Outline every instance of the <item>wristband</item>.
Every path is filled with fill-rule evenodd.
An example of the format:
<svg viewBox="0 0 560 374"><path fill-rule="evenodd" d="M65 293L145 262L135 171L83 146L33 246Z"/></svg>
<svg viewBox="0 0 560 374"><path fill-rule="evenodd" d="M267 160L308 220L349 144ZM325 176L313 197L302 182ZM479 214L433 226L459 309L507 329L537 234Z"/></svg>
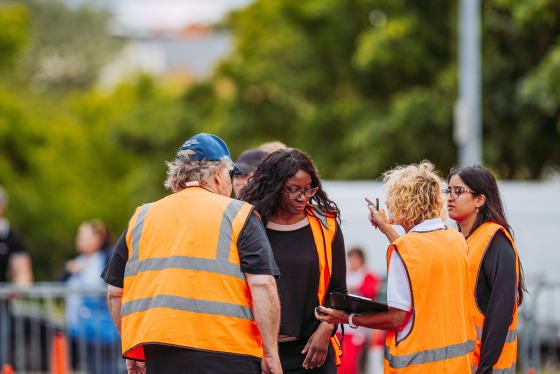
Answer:
<svg viewBox="0 0 560 374"><path fill-rule="evenodd" d="M349 316L348 323L349 327L353 329L357 329L359 327L353 323L352 320L354 316L359 316L359 314L353 313L352 312Z"/></svg>

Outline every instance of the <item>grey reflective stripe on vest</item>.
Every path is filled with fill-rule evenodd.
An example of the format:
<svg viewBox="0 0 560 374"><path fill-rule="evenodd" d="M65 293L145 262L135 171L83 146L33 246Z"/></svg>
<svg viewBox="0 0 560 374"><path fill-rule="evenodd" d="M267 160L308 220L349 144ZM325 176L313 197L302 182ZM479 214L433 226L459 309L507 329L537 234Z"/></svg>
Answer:
<svg viewBox="0 0 560 374"><path fill-rule="evenodd" d="M243 206L244 206L245 202L237 200L232 200L225 209L221 223L220 228L217 251L216 256L216 260L220 261L229 262L229 257L231 244L231 240L233 235L233 229L232 224L236 216Z"/></svg>
<svg viewBox="0 0 560 374"><path fill-rule="evenodd" d="M253 315L252 308L245 306L221 302L212 301L187 298L169 295L157 295L151 298L146 298L134 300L123 304L121 310L122 317L126 316L132 313L146 311L153 308L167 308L192 312L225 316L253 320Z"/></svg>
<svg viewBox="0 0 560 374"><path fill-rule="evenodd" d="M508 368L498 369L492 369L492 374L515 374L516 364L517 363L513 363L512 367ZM478 366L471 366L471 373L474 374L475 374L478 368Z"/></svg>
<svg viewBox="0 0 560 374"><path fill-rule="evenodd" d="M517 334L516 330L508 330L504 344L505 343L511 343L515 342L516 336L517 338ZM477 340L482 340L482 338L483 328L481 327L475 326L477 336Z"/></svg>
<svg viewBox="0 0 560 374"><path fill-rule="evenodd" d="M325 229L328 229L327 215L326 214L323 210L316 205L313 205L313 208L314 214L319 220L321 222Z"/></svg>
<svg viewBox="0 0 560 374"><path fill-rule="evenodd" d="M162 270L168 268L174 268L190 270L206 271L236 277L242 279L246 279L245 275L241 270L238 264L229 263L229 257L231 242L233 231L232 223L238 213L245 203L237 200L232 200L226 208L221 222L216 256L216 260L195 257L183 256L175 256L159 258L150 258L140 261L138 252L139 244L141 238L145 215L151 204L147 204L143 206L136 223L132 231L132 246L133 252L125 268L125 277L137 275L141 271Z"/></svg>
<svg viewBox="0 0 560 374"><path fill-rule="evenodd" d="M469 352L474 352L475 347L476 345L476 341L474 340L469 340L467 341Z"/></svg>
<svg viewBox="0 0 560 374"><path fill-rule="evenodd" d="M132 230L131 237L132 253L130 257L125 269L125 277L127 277L128 265L132 263L137 263L139 260L139 242L141 238L143 229L144 220L147 213L151 205L151 203L142 206L141 210L136 221L136 223Z"/></svg>
<svg viewBox="0 0 560 374"><path fill-rule="evenodd" d="M125 277L129 276L136 275L141 271L163 270L169 268L211 272L223 275L226 275L242 279L247 279L241 270L239 265L210 259L184 256L169 256L171 257L157 258L149 258L142 261L137 261L134 263L129 262L126 267Z"/></svg>
<svg viewBox="0 0 560 374"><path fill-rule="evenodd" d="M466 342L445 347L422 351L406 355L398 356L394 356L389 353L389 347L385 345L385 358L388 362L390 367L396 369L401 369L412 365L425 364L468 355L469 350L468 343Z"/></svg>

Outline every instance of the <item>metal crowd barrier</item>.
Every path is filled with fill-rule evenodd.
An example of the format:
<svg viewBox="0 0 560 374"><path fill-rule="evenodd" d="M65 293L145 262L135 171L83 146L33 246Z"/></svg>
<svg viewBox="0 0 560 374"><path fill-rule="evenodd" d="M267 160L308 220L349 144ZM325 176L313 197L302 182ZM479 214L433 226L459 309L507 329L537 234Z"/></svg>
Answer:
<svg viewBox="0 0 560 374"><path fill-rule="evenodd" d="M550 280L542 278L530 283L529 289L530 293L520 308L518 316L518 366L523 374L528 373L556 373L560 371L560 280Z"/></svg>
<svg viewBox="0 0 560 374"><path fill-rule="evenodd" d="M14 373L60 373L121 374L126 372L125 363L121 356L120 340L110 319L106 303L107 287L70 288L63 283L35 283L31 287L23 289L10 285L0 285L0 368L9 372L13 368Z"/></svg>

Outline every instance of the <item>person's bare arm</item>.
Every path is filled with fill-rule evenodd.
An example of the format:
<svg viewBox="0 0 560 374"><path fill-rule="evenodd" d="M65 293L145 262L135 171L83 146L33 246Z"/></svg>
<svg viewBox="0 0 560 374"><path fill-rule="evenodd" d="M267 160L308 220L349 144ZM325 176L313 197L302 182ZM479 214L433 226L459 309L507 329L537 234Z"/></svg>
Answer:
<svg viewBox="0 0 560 374"><path fill-rule="evenodd" d="M108 285L108 294L107 298L109 310L114 324L119 334L121 334L121 311L122 301L123 289L112 285Z"/></svg>
<svg viewBox="0 0 560 374"><path fill-rule="evenodd" d="M123 289L112 285L108 285L108 295L107 297L109 310L113 321L118 332L121 336L121 312ZM145 362L126 359L126 365L128 374L146 374Z"/></svg>
<svg viewBox="0 0 560 374"><path fill-rule="evenodd" d="M282 370L278 353L278 342L277 344L280 320L280 304L277 290L276 281L272 275L259 275L246 273L247 282L250 289L253 301L253 312L255 321L261 335L263 343L263 351L262 367L263 373L272 373L270 374L282 373Z"/></svg>
<svg viewBox="0 0 560 374"><path fill-rule="evenodd" d="M364 315L355 315L352 320L353 324L370 328L394 331L401 331L405 326L408 314L413 312L409 312L395 308L389 307L389 311L374 314ZM321 321L332 323L341 323L348 324L349 314L343 311L324 307L320 307L320 312L327 315L322 315L315 311L316 318Z"/></svg>
<svg viewBox="0 0 560 374"><path fill-rule="evenodd" d="M16 253L10 256L9 264L9 268L11 272L13 277L13 281L17 286L22 287L27 287L31 285L33 281L32 265L30 256L26 253Z"/></svg>

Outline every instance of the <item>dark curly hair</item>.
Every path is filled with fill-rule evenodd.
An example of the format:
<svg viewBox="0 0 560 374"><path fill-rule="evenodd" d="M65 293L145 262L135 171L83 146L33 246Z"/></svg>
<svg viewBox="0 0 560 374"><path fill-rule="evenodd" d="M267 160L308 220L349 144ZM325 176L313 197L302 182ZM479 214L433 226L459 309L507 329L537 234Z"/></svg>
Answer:
<svg viewBox="0 0 560 374"><path fill-rule="evenodd" d="M333 215L340 224L340 212L336 204L328 198L322 187L316 168L310 158L303 152L297 149L291 148L286 148L275 151L262 160L255 170L247 185L242 189L240 194L239 199L247 202L253 205L255 209L261 216L262 220L265 225L275 213L278 207L278 202L282 186L287 179L293 176L300 170L304 171L310 175L312 180L311 184L312 188L318 187L317 193L310 199L309 203L316 205L322 211Z"/></svg>

